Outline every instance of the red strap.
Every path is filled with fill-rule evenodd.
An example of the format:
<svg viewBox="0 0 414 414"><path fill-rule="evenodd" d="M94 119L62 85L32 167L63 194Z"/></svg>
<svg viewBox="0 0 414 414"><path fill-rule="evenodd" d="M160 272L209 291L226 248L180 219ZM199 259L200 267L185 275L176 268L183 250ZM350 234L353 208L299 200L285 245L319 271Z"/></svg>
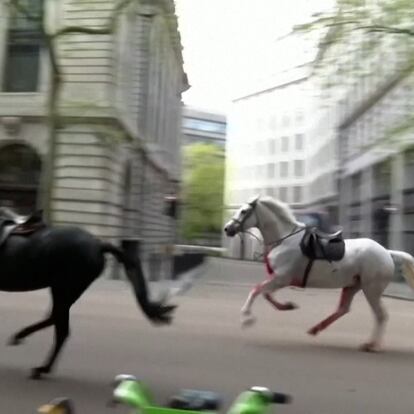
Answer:
<svg viewBox="0 0 414 414"><path fill-rule="evenodd" d="M266 270L269 276L273 275L274 273L274 272L271 266L268 258L268 254L265 255L265 260Z"/></svg>

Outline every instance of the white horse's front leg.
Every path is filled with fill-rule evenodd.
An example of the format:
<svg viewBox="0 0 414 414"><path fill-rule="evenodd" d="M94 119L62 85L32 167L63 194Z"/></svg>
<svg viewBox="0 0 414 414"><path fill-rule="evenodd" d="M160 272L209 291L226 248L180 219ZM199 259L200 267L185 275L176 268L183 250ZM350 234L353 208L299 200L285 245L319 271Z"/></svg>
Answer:
<svg viewBox="0 0 414 414"><path fill-rule="evenodd" d="M241 310L241 323L243 327L247 327L252 325L256 322L256 318L252 315L251 309L254 301L255 299L261 292L262 287L263 283L256 285L250 292Z"/></svg>
<svg viewBox="0 0 414 414"><path fill-rule="evenodd" d="M242 326L245 327L253 325L257 321L251 311L253 303L255 299L259 294L263 294L266 300L270 303L277 309L282 311L296 309L297 307L295 304L290 302L286 303L280 303L275 299L270 296L272 292L285 286L281 278L277 277L274 277L263 282L255 286L255 288L251 290L248 296L246 301L241 310L241 318Z"/></svg>

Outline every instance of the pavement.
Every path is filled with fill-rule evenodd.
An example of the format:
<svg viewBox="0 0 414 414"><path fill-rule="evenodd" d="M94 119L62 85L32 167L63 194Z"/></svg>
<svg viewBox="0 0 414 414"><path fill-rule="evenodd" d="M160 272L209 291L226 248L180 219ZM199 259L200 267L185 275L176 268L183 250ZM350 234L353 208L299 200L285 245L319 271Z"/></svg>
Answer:
<svg viewBox="0 0 414 414"><path fill-rule="evenodd" d="M154 327L144 317L136 305L129 285L121 281L100 280L93 285L73 308L71 319L72 336L64 350L55 373L47 380L34 382L27 379L29 368L42 362L50 346L53 331L45 331L30 338L22 346L14 348L5 345L8 338L15 330L42 317L48 306L48 295L45 291L18 294L0 293L0 349L0 413L33 413L35 407L56 396L68 396L74 399L79 414L126 413L125 407L111 408L106 406L110 393L110 382L117 373L131 373L146 381L161 404L180 388L197 388L219 392L224 398L224 408L241 391L252 385L267 386L277 391L290 393L293 397L292 405L275 408L273 412L291 414L376 414L381 413L408 414L413 412L414 320L414 303L390 298L383 299L390 316L383 353L368 354L358 351L358 346L367 339L372 327L372 315L362 295L357 295L351 313L316 338L307 336L306 330L332 312L339 298L338 291L286 289L279 294L280 300L294 300L301 308L292 312L277 312L259 297L254 308L259 322L248 330L240 329L239 311L252 282L238 272L238 265L220 261L209 265L208 270L191 289L171 299L179 305L172 325L168 327ZM262 273L255 276L260 280Z"/></svg>

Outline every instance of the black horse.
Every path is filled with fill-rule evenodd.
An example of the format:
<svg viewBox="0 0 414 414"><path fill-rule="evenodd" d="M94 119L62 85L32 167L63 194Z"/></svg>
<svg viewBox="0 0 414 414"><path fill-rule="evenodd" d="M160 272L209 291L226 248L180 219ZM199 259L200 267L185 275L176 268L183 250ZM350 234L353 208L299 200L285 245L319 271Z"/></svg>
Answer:
<svg viewBox="0 0 414 414"><path fill-rule="evenodd" d="M4 210L0 222L0 291L21 292L49 288L52 296L52 309L46 318L15 333L9 341L9 345L18 345L25 338L35 332L53 325L55 330L55 339L50 354L43 365L32 369L31 377L36 379L50 372L64 343L69 335L69 313L71 307L94 280L98 278L104 269L106 253L110 253L124 266L127 277L131 283L137 300L143 312L153 323L162 324L170 323L174 306L150 302L145 279L138 258L132 258L121 249L107 242L103 242L85 230L75 227L54 227L44 224L40 215L35 215L20 221L10 213L5 219Z"/></svg>

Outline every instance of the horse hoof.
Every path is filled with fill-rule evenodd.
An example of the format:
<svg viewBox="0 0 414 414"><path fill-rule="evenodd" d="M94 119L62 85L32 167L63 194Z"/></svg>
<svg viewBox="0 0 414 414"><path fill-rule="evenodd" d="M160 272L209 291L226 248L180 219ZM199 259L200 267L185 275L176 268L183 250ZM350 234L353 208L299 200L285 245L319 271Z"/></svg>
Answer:
<svg viewBox="0 0 414 414"><path fill-rule="evenodd" d="M360 348L361 351L366 352L378 352L380 351L379 347L376 343L372 342L368 342L368 343L363 344Z"/></svg>
<svg viewBox="0 0 414 414"><path fill-rule="evenodd" d="M241 320L242 328L246 328L250 327L255 324L256 320L256 318L252 315L243 315Z"/></svg>
<svg viewBox="0 0 414 414"><path fill-rule="evenodd" d="M286 310L295 310L299 308L300 307L296 304L292 302L288 302L287 304L286 302Z"/></svg>
<svg viewBox="0 0 414 414"><path fill-rule="evenodd" d="M320 331L318 327L314 327L310 329L306 332L310 335L313 336L319 335L318 334Z"/></svg>
<svg viewBox="0 0 414 414"><path fill-rule="evenodd" d="M37 380L38 380L42 379L44 374L48 374L50 371L50 370L44 367L38 367L32 369L30 375L30 379Z"/></svg>
<svg viewBox="0 0 414 414"><path fill-rule="evenodd" d="M22 344L23 342L23 340L16 337L17 336L13 336L8 340L7 345L10 346L17 346Z"/></svg>

